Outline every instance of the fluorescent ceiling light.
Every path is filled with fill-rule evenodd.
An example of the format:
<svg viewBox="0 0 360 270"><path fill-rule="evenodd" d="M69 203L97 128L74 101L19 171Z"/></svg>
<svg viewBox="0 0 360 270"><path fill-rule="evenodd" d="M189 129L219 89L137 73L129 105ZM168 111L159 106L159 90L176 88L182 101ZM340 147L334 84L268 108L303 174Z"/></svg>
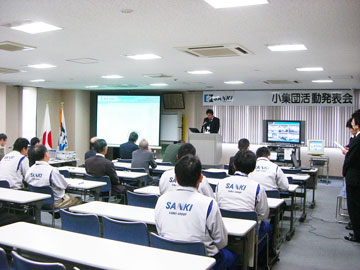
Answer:
<svg viewBox="0 0 360 270"><path fill-rule="evenodd" d="M243 6L258 5L264 4L268 4L268 0L203 0L215 8L227 8Z"/></svg>
<svg viewBox="0 0 360 270"><path fill-rule="evenodd" d="M100 86L96 85L92 85L88 86L85 86L85 88L97 88Z"/></svg>
<svg viewBox="0 0 360 270"><path fill-rule="evenodd" d="M312 80L313 83L331 83L334 81L330 79L325 79L323 80Z"/></svg>
<svg viewBox="0 0 360 270"><path fill-rule="evenodd" d="M197 70L193 71L187 71L187 73L195 75L201 75L212 74L213 72L206 70Z"/></svg>
<svg viewBox="0 0 360 270"><path fill-rule="evenodd" d="M136 55L133 55L127 56L128 58L136 60L145 60L160 59L161 57L157 55L153 54L140 54Z"/></svg>
<svg viewBox="0 0 360 270"><path fill-rule="evenodd" d="M234 85L237 84L242 84L245 82L239 81L226 81L223 83L228 84Z"/></svg>
<svg viewBox="0 0 360 270"><path fill-rule="evenodd" d="M30 80L30 82L45 82L45 80L43 79L33 79L35 80Z"/></svg>
<svg viewBox="0 0 360 270"><path fill-rule="evenodd" d="M100 77L103 77L101 78L110 79L116 79L123 78L123 76L119 75L105 75Z"/></svg>
<svg viewBox="0 0 360 270"><path fill-rule="evenodd" d="M53 25L47 24L43 22L35 22L29 21L31 22L26 22L19 24L21 25L16 25L9 27L12 29L22 31L27 33L34 34L52 31L59 30L63 29Z"/></svg>
<svg viewBox="0 0 360 270"><path fill-rule="evenodd" d="M153 86L168 86L168 84L164 83L153 83L149 85Z"/></svg>
<svg viewBox="0 0 360 270"><path fill-rule="evenodd" d="M325 70L321 67L304 67L300 68L296 68L297 71L307 72L316 71L321 71Z"/></svg>
<svg viewBox="0 0 360 270"><path fill-rule="evenodd" d="M43 69L52 68L56 67L56 66L49 64L45 64L46 63L42 64L38 64L32 65L28 65L28 67L32 68Z"/></svg>
<svg viewBox="0 0 360 270"><path fill-rule="evenodd" d="M274 51L296 51L307 50L307 48L302 44L285 44L283 45L271 45L267 46L269 50Z"/></svg>

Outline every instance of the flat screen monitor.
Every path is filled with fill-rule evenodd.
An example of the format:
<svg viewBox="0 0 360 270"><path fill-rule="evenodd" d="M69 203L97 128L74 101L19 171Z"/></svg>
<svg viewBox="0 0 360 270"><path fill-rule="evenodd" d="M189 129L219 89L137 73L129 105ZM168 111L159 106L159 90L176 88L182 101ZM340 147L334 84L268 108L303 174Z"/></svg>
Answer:
<svg viewBox="0 0 360 270"><path fill-rule="evenodd" d="M323 155L324 153L324 140L308 140L308 146L307 153L310 155Z"/></svg>
<svg viewBox="0 0 360 270"><path fill-rule="evenodd" d="M301 144L302 140L301 121L293 121L271 120L266 120L265 130L266 134L265 141L269 143L280 143L297 144Z"/></svg>
<svg viewBox="0 0 360 270"><path fill-rule="evenodd" d="M113 146L117 146L128 141L129 135L133 131L138 134L138 139L137 143L139 143L141 139L146 139L150 145L159 145L160 133L160 116L161 110L160 95L106 95L99 94L97 97L97 137L101 138L106 140L108 145Z"/></svg>
<svg viewBox="0 0 360 270"><path fill-rule="evenodd" d="M277 161L278 157L278 153L274 151L271 151L270 154L270 160L273 161Z"/></svg>

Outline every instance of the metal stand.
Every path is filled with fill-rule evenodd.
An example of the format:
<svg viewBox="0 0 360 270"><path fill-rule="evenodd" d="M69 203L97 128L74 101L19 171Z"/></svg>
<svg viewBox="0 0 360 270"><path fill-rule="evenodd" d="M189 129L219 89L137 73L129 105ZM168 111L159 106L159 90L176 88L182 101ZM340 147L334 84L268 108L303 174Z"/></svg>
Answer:
<svg viewBox="0 0 360 270"><path fill-rule="evenodd" d="M329 157L324 155L320 156L311 156L310 161L310 166L313 167L326 167L326 184L328 184L330 183L329 178Z"/></svg>

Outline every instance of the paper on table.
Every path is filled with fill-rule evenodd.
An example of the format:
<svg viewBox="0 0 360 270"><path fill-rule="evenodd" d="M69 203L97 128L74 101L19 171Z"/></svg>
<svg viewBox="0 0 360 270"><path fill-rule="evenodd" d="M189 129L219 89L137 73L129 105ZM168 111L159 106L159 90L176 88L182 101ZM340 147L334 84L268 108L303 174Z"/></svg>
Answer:
<svg viewBox="0 0 360 270"><path fill-rule="evenodd" d="M284 160L291 160L291 156L293 149L286 149L285 147L284 152Z"/></svg>
<svg viewBox="0 0 360 270"><path fill-rule="evenodd" d="M342 150L345 150L345 148L341 145L335 141L334 140L334 144L339 148Z"/></svg>

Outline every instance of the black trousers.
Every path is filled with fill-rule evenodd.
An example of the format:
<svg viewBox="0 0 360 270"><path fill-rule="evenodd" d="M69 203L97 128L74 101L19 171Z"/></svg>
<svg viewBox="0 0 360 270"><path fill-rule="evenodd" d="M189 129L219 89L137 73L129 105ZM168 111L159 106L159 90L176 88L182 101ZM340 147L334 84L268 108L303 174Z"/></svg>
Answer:
<svg viewBox="0 0 360 270"><path fill-rule="evenodd" d="M347 199L347 203L348 211L350 219L353 229L355 238L360 241L360 186L352 185L346 185Z"/></svg>

